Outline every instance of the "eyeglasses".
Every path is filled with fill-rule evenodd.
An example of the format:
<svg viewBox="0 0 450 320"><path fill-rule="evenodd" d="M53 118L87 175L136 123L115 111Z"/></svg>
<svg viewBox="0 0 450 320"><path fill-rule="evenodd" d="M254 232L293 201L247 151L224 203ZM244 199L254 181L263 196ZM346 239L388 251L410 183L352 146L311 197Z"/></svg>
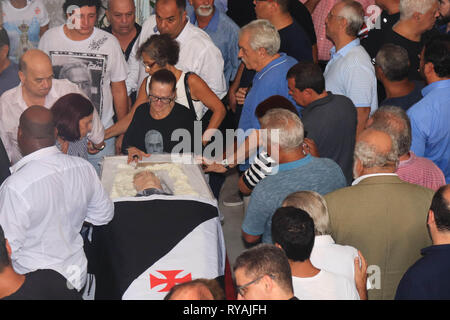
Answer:
<svg viewBox="0 0 450 320"><path fill-rule="evenodd" d="M267 275L268 276L272 279L275 279L275 276L271 274L265 274L241 286L238 286L236 289L239 295L241 295L243 298L245 295L247 290L246 289L251 285L257 282L263 278L263 277Z"/></svg>
<svg viewBox="0 0 450 320"><path fill-rule="evenodd" d="M144 64L144 65L146 69L151 69L156 63L156 61L150 64Z"/></svg>
<svg viewBox="0 0 450 320"><path fill-rule="evenodd" d="M175 98L162 97L154 96L156 95L149 94L149 101L152 102L161 102L163 104L169 104L175 100Z"/></svg>

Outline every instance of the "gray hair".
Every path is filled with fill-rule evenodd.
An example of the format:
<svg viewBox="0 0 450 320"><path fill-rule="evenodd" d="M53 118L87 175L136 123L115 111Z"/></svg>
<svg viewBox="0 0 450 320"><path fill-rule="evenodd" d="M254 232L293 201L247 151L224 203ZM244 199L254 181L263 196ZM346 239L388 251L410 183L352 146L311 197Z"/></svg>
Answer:
<svg viewBox="0 0 450 320"><path fill-rule="evenodd" d="M374 130L383 132L388 134L391 140L391 149L386 153L380 152L376 145L371 144L365 141L358 141L355 146L354 157L354 163L358 159L361 163L364 168L371 168L376 167L380 168L392 166L397 167L399 155L398 148L396 141L391 134L384 131L373 129Z"/></svg>
<svg viewBox="0 0 450 320"><path fill-rule="evenodd" d="M417 12L423 14L424 14L431 9L433 5L438 1L436 0L400 0L399 8L400 14L400 20L403 20L410 19L416 11Z"/></svg>
<svg viewBox="0 0 450 320"><path fill-rule="evenodd" d="M267 111L266 113L260 120L261 128L267 130L265 138L268 144L271 143L272 130L278 130L279 136L278 144L281 150L291 150L300 147L304 139L304 127L299 117L289 110L277 108Z"/></svg>
<svg viewBox="0 0 450 320"><path fill-rule="evenodd" d="M409 58L408 53L406 49L400 46L391 43L387 43L381 47L377 54L375 59L376 63L381 69L388 80L393 81L399 81L407 78L409 70Z"/></svg>
<svg viewBox="0 0 450 320"><path fill-rule="evenodd" d="M363 6L358 2L351 0L343 0L345 6L341 9L339 13L338 13L341 17L346 19L347 23L346 33L351 36L357 36L364 22L364 16L365 14Z"/></svg>
<svg viewBox="0 0 450 320"><path fill-rule="evenodd" d="M239 38L245 32L249 32L249 43L250 47L254 50L258 50L260 48L264 48L268 55L272 56L279 52L281 42L279 34L276 28L267 20L261 19L253 21L241 28L239 34Z"/></svg>
<svg viewBox="0 0 450 320"><path fill-rule="evenodd" d="M369 127L378 130L382 131L390 135L397 145L399 156L403 155L409 152L412 142L411 125L410 120L406 112L402 108L395 106L382 106L374 112L372 116L373 122Z"/></svg>
<svg viewBox="0 0 450 320"><path fill-rule="evenodd" d="M303 210L308 213L313 220L314 221L315 233L316 236L321 235L327 235L331 234L330 220L327 205L325 199L318 193L314 191L298 191L300 192L295 192L287 196L284 200L282 204L283 207L291 206L299 209Z"/></svg>

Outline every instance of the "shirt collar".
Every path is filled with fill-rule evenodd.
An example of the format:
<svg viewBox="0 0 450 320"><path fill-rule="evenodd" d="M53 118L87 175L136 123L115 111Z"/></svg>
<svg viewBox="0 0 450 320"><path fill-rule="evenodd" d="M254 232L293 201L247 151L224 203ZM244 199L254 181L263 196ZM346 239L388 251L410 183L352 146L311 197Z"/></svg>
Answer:
<svg viewBox="0 0 450 320"><path fill-rule="evenodd" d="M359 183L363 180L367 178L378 176L399 176L395 173L378 173L374 174L369 174L361 176L353 181L352 186L357 185Z"/></svg>
<svg viewBox="0 0 450 320"><path fill-rule="evenodd" d="M305 165L312 161L312 156L309 154L307 154L304 158L294 161L286 163L283 163L279 165L279 172L291 170Z"/></svg>
<svg viewBox="0 0 450 320"><path fill-rule="evenodd" d="M287 61L287 57L286 53L280 52L282 53L278 53L279 55L279 57L268 64L260 71L255 74L254 79L261 79L265 73L274 67Z"/></svg>
<svg viewBox="0 0 450 320"><path fill-rule="evenodd" d="M442 80L434 82L430 84L423 88L421 92L424 97L432 91L436 89L443 88L450 88L450 79L446 80Z"/></svg>
<svg viewBox="0 0 450 320"><path fill-rule="evenodd" d="M334 94L330 91L327 91L327 96L314 101L307 106L302 110L302 114L306 114L311 111L314 107L330 103L333 98L334 98Z"/></svg>
<svg viewBox="0 0 450 320"><path fill-rule="evenodd" d="M315 248L317 246L323 246L333 244L335 244L335 242L331 236L332 235L317 235L319 236L315 236L314 244Z"/></svg>
<svg viewBox="0 0 450 320"><path fill-rule="evenodd" d="M336 56L341 56L343 57L353 48L360 45L360 40L361 39L357 38L356 39L352 41L346 45L336 52L336 48L335 46L330 50L331 58L332 59Z"/></svg>
<svg viewBox="0 0 450 320"><path fill-rule="evenodd" d="M220 9L219 11L215 5L214 8L214 12L213 16L206 27L204 28L205 32L207 28L209 30L212 32L216 32L218 28L219 21ZM189 17L192 22L193 25L198 26L195 10Z"/></svg>
<svg viewBox="0 0 450 320"><path fill-rule="evenodd" d="M38 160L55 154L61 153L61 151L55 146L50 146L52 147L48 147L40 149L26 156L21 159L14 165L10 168L11 174L15 173L23 167L28 163L34 160Z"/></svg>

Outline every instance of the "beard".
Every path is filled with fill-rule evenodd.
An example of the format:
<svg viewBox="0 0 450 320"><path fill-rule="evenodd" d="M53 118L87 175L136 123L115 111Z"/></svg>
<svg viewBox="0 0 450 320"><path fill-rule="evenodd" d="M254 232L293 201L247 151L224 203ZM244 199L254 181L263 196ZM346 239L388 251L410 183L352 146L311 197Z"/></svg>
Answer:
<svg viewBox="0 0 450 320"><path fill-rule="evenodd" d="M213 12L214 11L214 7L210 5L201 5L195 10L197 15L204 17L210 16Z"/></svg>

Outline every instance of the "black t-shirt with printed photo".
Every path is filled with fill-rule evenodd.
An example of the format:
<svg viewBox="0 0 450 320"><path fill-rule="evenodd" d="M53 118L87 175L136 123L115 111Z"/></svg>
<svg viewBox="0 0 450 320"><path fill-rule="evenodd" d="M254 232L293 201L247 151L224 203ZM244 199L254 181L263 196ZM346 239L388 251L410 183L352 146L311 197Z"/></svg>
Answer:
<svg viewBox="0 0 450 320"><path fill-rule="evenodd" d="M171 153L173 148L180 143L191 148L189 150L184 149L183 152L193 152L194 130L194 120L192 112L188 109L180 104L176 103L168 116L163 119L158 120L151 117L149 103L144 103L137 108L133 118L124 136L122 147L122 153L127 154L128 147L135 147L142 151L152 154L155 153ZM186 138L177 138L177 141L172 141L172 134L177 129L186 129L190 135L190 143L182 140ZM201 140L201 129L197 138Z"/></svg>

